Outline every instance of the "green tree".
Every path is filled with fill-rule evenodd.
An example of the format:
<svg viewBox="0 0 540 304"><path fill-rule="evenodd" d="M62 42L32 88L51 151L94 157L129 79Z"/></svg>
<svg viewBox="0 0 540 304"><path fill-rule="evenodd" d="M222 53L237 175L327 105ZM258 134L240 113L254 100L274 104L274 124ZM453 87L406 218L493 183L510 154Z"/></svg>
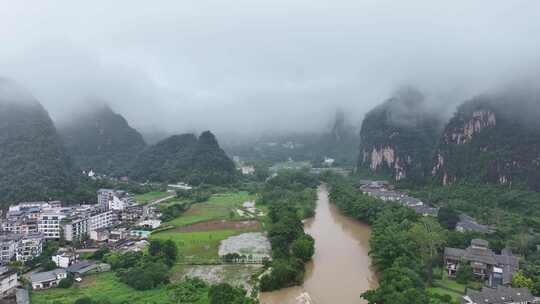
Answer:
<svg viewBox="0 0 540 304"><path fill-rule="evenodd" d="M91 298L87 297L83 297L78 299L73 303L76 304L93 304L94 302Z"/></svg>
<svg viewBox="0 0 540 304"><path fill-rule="evenodd" d="M189 304L196 303L203 297L203 293L207 292L208 285L202 280L198 278L186 278L186 279L177 283L168 286L168 294L170 299L176 303L183 304Z"/></svg>
<svg viewBox="0 0 540 304"><path fill-rule="evenodd" d="M305 262L309 261L314 254L315 250L314 244L315 246L315 241L309 234L304 234L303 236L295 240L291 245L291 250L293 255L298 258Z"/></svg>
<svg viewBox="0 0 540 304"><path fill-rule="evenodd" d="M456 274L456 281L461 284L466 284L473 280L473 271L470 265L468 264L462 264L458 269L457 273Z"/></svg>
<svg viewBox="0 0 540 304"><path fill-rule="evenodd" d="M435 259L439 257L439 253L446 241L446 236L445 231L437 221L430 217L424 217L419 222L414 224L409 231L410 238L417 244L420 252L422 261L425 266L425 270L427 275L428 283L431 284L433 277L433 266Z"/></svg>
<svg viewBox="0 0 540 304"><path fill-rule="evenodd" d="M148 252L151 256L157 256L161 251L161 241L158 239L154 239L150 241Z"/></svg>
<svg viewBox="0 0 540 304"><path fill-rule="evenodd" d="M453 208L447 207L441 207L439 210L438 214L437 219L441 225L445 228L449 230L454 230L456 226L460 219L459 218L459 213L455 210Z"/></svg>
<svg viewBox="0 0 540 304"><path fill-rule="evenodd" d="M57 268L57 266L53 260L49 259L47 260L41 264L41 266L45 272L46 271L52 270Z"/></svg>
<svg viewBox="0 0 540 304"><path fill-rule="evenodd" d="M226 283L222 283L215 285L211 286L208 293L209 303L212 304L237 304L252 303L246 296L246 291L240 288L236 288Z"/></svg>
<svg viewBox="0 0 540 304"><path fill-rule="evenodd" d="M73 284L73 278L69 277L64 279L63 279L58 283L58 287L61 288L70 288Z"/></svg>
<svg viewBox="0 0 540 304"><path fill-rule="evenodd" d="M177 246L175 242L171 240L167 240L163 242L161 246L161 250L167 264L171 266L177 260L178 254L178 250Z"/></svg>
<svg viewBox="0 0 540 304"><path fill-rule="evenodd" d="M532 291L534 287L534 283L532 279L525 276L522 270L520 270L514 274L512 278L512 287L521 288L527 288Z"/></svg>
<svg viewBox="0 0 540 304"><path fill-rule="evenodd" d="M393 304L407 304L428 303L429 296L424 288L424 287L421 277L415 272L409 269L400 267L393 267L385 271L379 283L379 288L365 292L361 296L371 304L378 304L382 303Z"/></svg>

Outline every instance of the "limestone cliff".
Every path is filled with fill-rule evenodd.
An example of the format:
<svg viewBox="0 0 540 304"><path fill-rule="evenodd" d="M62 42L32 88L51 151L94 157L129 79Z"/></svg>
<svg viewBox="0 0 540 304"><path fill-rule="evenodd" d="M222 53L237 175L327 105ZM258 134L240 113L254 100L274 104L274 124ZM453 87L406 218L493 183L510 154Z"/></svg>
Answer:
<svg viewBox="0 0 540 304"><path fill-rule="evenodd" d="M512 94L508 93L474 98L460 106L455 114L447 124L439 141L439 145L435 154L432 174L436 180L445 185L463 181L491 183L510 185L517 183L524 184L536 190L540 189L539 184L540 156L540 128L538 123L537 94Z"/></svg>
<svg viewBox="0 0 540 304"><path fill-rule="evenodd" d="M416 182L424 181L429 175L431 160L440 129L439 119L436 113L427 110L423 95L417 89L407 88L399 91L391 98L368 113L364 119L360 133L360 154L357 167L361 171L367 171L373 174L390 176L397 181L406 179Z"/></svg>

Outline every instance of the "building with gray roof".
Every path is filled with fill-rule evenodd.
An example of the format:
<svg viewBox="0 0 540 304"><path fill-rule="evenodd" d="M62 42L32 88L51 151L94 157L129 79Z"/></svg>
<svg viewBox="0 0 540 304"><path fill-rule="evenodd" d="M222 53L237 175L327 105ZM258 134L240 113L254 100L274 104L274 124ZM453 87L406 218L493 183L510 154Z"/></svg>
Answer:
<svg viewBox="0 0 540 304"><path fill-rule="evenodd" d="M56 287L61 280L67 278L67 273L65 269L58 268L50 271L34 273L29 275L29 280L31 284L33 289L46 289Z"/></svg>
<svg viewBox="0 0 540 304"><path fill-rule="evenodd" d="M471 266L474 276L482 280L486 280L489 286L507 285L511 284L513 274L519 269L519 263L517 258L511 254L510 248L503 250L500 255L495 253L489 249L489 243L481 239L473 239L469 247L465 249L453 248L447 247L444 251L444 260L449 278L455 277L460 267L465 264L469 264Z"/></svg>
<svg viewBox="0 0 540 304"><path fill-rule="evenodd" d="M491 233L495 230L491 228L491 227L477 223L475 219L465 214L460 214L459 217L459 221L456 225L455 230L461 232L474 232L486 234Z"/></svg>
<svg viewBox="0 0 540 304"><path fill-rule="evenodd" d="M468 290L466 295L462 299L462 304L523 304L538 303L537 299L535 298L527 288L513 288L501 286L496 287L498 288L484 288L480 291Z"/></svg>

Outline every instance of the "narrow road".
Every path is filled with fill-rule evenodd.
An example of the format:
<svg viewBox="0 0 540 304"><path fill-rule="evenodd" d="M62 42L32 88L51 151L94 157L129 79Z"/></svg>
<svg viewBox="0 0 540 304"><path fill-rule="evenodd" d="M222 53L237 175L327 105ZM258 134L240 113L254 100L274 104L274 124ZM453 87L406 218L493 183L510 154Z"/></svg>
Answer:
<svg viewBox="0 0 540 304"><path fill-rule="evenodd" d="M155 205L161 203L170 199L174 198L177 195L172 195L162 198L156 200L147 204L149 206Z"/></svg>

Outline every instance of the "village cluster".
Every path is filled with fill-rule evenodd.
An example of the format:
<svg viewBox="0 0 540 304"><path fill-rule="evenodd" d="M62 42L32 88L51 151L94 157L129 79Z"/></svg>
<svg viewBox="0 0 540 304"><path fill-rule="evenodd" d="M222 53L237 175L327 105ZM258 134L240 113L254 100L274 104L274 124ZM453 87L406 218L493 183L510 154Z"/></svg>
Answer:
<svg viewBox="0 0 540 304"><path fill-rule="evenodd" d="M511 288L512 278L519 269L519 262L517 257L513 255L509 248L503 249L499 255L489 248L489 243L482 239L474 239L468 248L462 249L446 247L443 251L444 267L448 278L455 279L458 271L465 264L470 265L473 276L485 282L488 288L484 288L480 291L468 290L462 300L464 304L487 303L538 303L536 299L527 288ZM363 193L381 200L395 202L412 209L417 213L423 216L437 216L439 209L427 205L420 200L394 189L392 185L385 181L361 181L359 190ZM483 234L489 234L495 231L493 227L480 224L473 218L465 214L460 214L455 230L461 232L473 232Z"/></svg>
<svg viewBox="0 0 540 304"><path fill-rule="evenodd" d="M81 275L90 271L106 271L110 269L109 265L79 259L79 252L77 247L82 247L86 244L92 243L94 247L106 244L111 250L120 251L142 251L148 243L145 239L149 235L151 230L157 228L161 225L159 209L151 204L145 205L138 205L130 194L124 191L108 189L99 189L97 193L97 204L86 204L63 206L60 201L38 202L23 202L10 206L5 215L1 220L0 253L0 294L6 294L12 292L18 285L17 271L8 266L11 262L17 262L24 263L38 257L42 254L45 244L49 240L61 241L72 246L63 246L51 258L58 268L44 272L30 272L24 276L34 289L44 289L54 287L70 273L77 278Z"/></svg>

